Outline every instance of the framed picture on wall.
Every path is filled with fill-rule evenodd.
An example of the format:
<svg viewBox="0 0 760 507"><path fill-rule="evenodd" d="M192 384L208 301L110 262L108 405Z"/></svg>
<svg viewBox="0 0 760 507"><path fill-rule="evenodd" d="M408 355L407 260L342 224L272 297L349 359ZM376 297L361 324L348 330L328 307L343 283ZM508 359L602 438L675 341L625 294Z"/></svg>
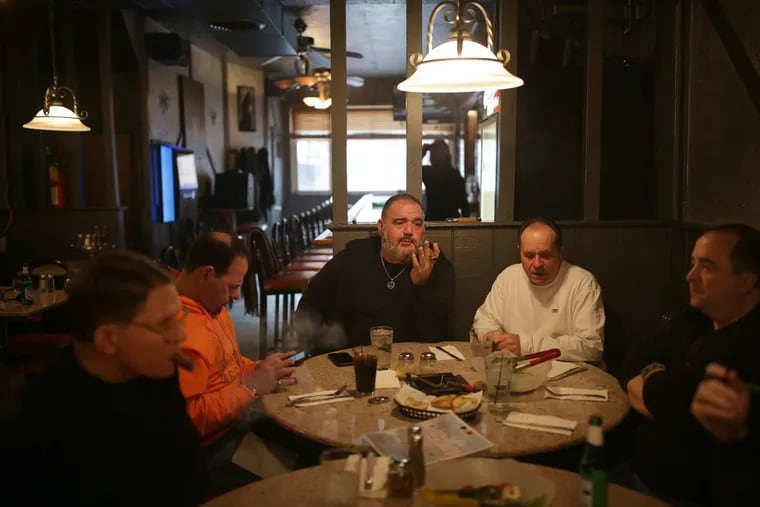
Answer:
<svg viewBox="0 0 760 507"><path fill-rule="evenodd" d="M255 91L253 87L245 86L237 86L237 93L238 119L238 127L239 131L256 131L255 118Z"/></svg>

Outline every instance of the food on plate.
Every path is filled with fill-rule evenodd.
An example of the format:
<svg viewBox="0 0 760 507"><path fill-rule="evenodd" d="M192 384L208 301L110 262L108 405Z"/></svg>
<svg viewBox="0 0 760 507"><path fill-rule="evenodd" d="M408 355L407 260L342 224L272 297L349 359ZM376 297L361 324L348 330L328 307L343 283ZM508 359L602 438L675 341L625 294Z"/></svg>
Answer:
<svg viewBox="0 0 760 507"><path fill-rule="evenodd" d="M452 408L455 412L459 413L472 411L477 409L478 404L478 400L471 396L456 396L452 401Z"/></svg>
<svg viewBox="0 0 760 507"><path fill-rule="evenodd" d="M484 506L513 507L525 506L536 507L543 505L543 498L533 500L526 502L522 500L519 486L509 483L503 483L496 485L489 485L478 487L468 485L458 489L437 489L425 488L422 492L423 501L434 505L455 506L465 507L469 506L476 507Z"/></svg>
<svg viewBox="0 0 760 507"><path fill-rule="evenodd" d="M412 408L424 410L428 408L429 404L428 400L423 398L424 399L409 397L407 397L404 401L403 405Z"/></svg>
<svg viewBox="0 0 760 507"><path fill-rule="evenodd" d="M451 409L453 401L457 396L453 394L448 394L446 395L438 396L431 401L430 405L436 408L446 410Z"/></svg>

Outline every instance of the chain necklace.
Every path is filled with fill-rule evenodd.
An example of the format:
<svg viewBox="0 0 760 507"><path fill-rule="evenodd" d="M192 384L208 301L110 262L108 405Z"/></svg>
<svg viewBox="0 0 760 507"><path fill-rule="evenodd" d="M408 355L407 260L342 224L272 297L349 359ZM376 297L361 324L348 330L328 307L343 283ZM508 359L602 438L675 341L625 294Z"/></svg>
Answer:
<svg viewBox="0 0 760 507"><path fill-rule="evenodd" d="M392 278L387 269L381 251L380 256L381 263L386 275L388 276L389 280L386 284L387 289L391 290L395 288L396 284L395 285L395 280L405 271L407 266L404 266L402 270L394 276Z"/></svg>

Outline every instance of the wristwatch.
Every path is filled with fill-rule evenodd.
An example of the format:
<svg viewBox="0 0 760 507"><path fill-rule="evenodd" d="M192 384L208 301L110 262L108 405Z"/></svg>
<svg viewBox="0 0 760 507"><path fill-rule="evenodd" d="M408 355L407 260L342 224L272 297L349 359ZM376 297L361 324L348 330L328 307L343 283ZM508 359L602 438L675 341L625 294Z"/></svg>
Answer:
<svg viewBox="0 0 760 507"><path fill-rule="evenodd" d="M641 370L640 375L645 379L649 374L655 370L661 369L665 369L665 365L659 362L653 362L644 366Z"/></svg>

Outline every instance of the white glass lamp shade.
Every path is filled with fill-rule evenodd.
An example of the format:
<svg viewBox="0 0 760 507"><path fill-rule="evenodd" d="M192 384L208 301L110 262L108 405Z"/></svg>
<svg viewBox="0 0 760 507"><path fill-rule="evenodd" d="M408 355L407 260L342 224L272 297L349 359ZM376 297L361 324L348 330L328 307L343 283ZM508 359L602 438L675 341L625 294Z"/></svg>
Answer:
<svg viewBox="0 0 760 507"><path fill-rule="evenodd" d="M89 132L91 128L82 123L81 119L70 109L61 105L51 105L48 114L45 114L44 109L40 109L31 121L23 125L24 128L38 130L77 132Z"/></svg>
<svg viewBox="0 0 760 507"><path fill-rule="evenodd" d="M467 40L463 41L462 54L457 56L457 42L453 40L440 45L427 54L410 77L398 84L398 89L405 92L428 93L452 93L514 88L525 84L522 79L508 72L501 61L486 47L478 43Z"/></svg>
<svg viewBox="0 0 760 507"><path fill-rule="evenodd" d="M319 97L312 96L303 98L304 104L313 108L320 109L326 109L330 107L332 103L332 99L330 97L323 99Z"/></svg>

